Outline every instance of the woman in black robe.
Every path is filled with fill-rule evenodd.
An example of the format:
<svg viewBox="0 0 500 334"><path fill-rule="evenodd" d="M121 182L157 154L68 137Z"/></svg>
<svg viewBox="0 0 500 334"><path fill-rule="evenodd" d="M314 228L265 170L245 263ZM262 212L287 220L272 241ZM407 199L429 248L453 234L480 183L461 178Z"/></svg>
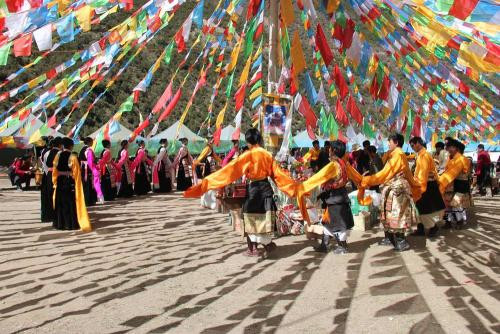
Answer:
<svg viewBox="0 0 500 334"><path fill-rule="evenodd" d="M44 172L42 179L41 190L41 222L52 222L55 216L54 206L53 199L53 182L52 180L53 164L54 159L59 151L62 149L62 138L56 137L50 141L48 145L49 149L45 150L41 158L43 166Z"/></svg>

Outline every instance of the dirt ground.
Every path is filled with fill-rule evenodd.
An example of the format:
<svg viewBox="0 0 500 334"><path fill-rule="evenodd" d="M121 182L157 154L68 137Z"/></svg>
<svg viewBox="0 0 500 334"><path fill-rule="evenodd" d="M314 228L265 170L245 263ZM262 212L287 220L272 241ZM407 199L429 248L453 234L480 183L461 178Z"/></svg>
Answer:
<svg viewBox="0 0 500 334"><path fill-rule="evenodd" d="M11 189L6 179L0 179L0 333L288 333L500 333L499 199L478 199L467 230L444 231L437 239L411 238L412 250L400 254L376 244L383 234L377 231L351 232L350 253L342 256L316 254L304 236L284 237L277 240L278 249L269 260L259 260L243 257L245 243L230 229L227 216L200 208L198 200L183 199L179 194L151 195L106 204L89 210L94 229L91 233L57 231L39 221L39 195L38 191L18 192Z"/></svg>

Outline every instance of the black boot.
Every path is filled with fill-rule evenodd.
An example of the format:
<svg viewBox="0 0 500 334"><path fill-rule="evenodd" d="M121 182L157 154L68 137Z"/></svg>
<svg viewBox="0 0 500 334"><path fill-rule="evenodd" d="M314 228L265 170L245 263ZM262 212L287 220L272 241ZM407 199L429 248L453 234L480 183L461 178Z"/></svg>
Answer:
<svg viewBox="0 0 500 334"><path fill-rule="evenodd" d="M394 236L390 232L386 231L384 231L385 237L377 243L379 244L377 245L386 246L393 246L394 244L393 240Z"/></svg>
<svg viewBox="0 0 500 334"><path fill-rule="evenodd" d="M314 246L314 250L317 252L327 253L328 249L327 247L329 243L330 238L328 235L324 234L323 235L323 236L321 244L318 246Z"/></svg>
<svg viewBox="0 0 500 334"><path fill-rule="evenodd" d="M425 236L425 230L423 224L419 223L417 226L417 228L415 232L411 234L414 236Z"/></svg>
<svg viewBox="0 0 500 334"><path fill-rule="evenodd" d="M429 229L428 236L429 238L433 238L434 237L438 234L439 228L437 224L436 224L431 228Z"/></svg>
<svg viewBox="0 0 500 334"><path fill-rule="evenodd" d="M394 250L400 252L410 249L410 246L405 237L404 233L396 233L394 246Z"/></svg>
<svg viewBox="0 0 500 334"><path fill-rule="evenodd" d="M348 252L347 247L347 241L339 241L337 240L338 245L333 251L334 254L346 254Z"/></svg>

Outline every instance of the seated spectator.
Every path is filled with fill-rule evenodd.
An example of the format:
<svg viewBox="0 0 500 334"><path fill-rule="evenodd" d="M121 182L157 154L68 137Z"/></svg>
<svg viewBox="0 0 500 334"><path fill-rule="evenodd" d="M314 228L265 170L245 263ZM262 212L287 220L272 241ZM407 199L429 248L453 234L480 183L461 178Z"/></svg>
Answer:
<svg viewBox="0 0 500 334"><path fill-rule="evenodd" d="M28 154L19 159L15 162L14 167L15 174L14 183L17 188L17 190L22 191L29 189L31 178L35 175L31 171L31 158ZM25 187L22 189L22 183L25 183Z"/></svg>

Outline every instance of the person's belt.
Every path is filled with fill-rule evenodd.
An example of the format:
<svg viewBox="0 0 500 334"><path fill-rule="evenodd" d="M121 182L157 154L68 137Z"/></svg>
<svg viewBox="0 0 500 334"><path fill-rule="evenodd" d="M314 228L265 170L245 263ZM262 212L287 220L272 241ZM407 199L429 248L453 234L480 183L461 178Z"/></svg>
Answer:
<svg viewBox="0 0 500 334"><path fill-rule="evenodd" d="M58 176L72 176L72 172L68 171L59 171L58 174Z"/></svg>

